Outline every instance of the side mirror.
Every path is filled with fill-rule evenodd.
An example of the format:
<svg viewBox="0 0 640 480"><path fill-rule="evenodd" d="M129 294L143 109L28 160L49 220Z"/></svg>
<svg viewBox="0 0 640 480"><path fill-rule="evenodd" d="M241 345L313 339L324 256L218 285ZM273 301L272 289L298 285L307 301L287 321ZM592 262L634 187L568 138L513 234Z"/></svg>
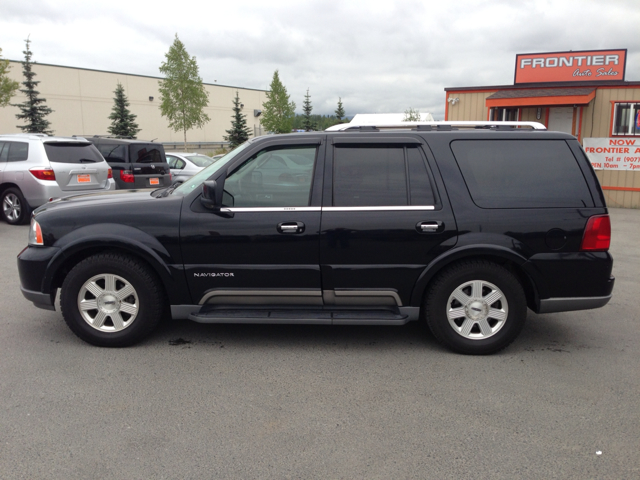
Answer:
<svg viewBox="0 0 640 480"><path fill-rule="evenodd" d="M217 182L213 180L206 180L202 185L202 195L200 198L202 205L209 209L219 209L221 204L218 198L217 186Z"/></svg>

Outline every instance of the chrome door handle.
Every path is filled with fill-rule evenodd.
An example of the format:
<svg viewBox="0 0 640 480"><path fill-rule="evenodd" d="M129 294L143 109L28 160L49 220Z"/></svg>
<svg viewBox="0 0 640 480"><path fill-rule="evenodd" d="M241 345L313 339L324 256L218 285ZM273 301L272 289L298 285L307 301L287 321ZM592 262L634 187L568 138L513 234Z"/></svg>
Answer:
<svg viewBox="0 0 640 480"><path fill-rule="evenodd" d="M444 226L443 222L437 221L433 221L431 222L420 222L416 225L416 229L421 233L433 233L438 232L443 230Z"/></svg>
<svg viewBox="0 0 640 480"><path fill-rule="evenodd" d="M278 224L277 229L279 233L290 234L303 233L305 229L304 223L300 222L287 222Z"/></svg>

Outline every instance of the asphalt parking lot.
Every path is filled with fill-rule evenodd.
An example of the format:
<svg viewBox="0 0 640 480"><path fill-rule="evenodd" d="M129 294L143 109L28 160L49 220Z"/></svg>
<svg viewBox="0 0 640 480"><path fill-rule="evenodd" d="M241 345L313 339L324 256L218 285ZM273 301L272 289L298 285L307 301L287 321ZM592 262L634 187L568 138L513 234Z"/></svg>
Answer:
<svg viewBox="0 0 640 480"><path fill-rule="evenodd" d="M599 310L530 316L520 339L502 353L484 358L454 355L438 345L419 323L398 327L356 327L201 325L186 321L165 322L149 341L128 349L103 349L84 344L68 330L59 313L37 309L20 294L15 257L26 244L27 227L0 226L0 479L166 478L435 478L513 479L522 478L640 478L640 315L638 311L638 273L640 269L640 210L612 209L614 273L617 279L612 302Z"/></svg>

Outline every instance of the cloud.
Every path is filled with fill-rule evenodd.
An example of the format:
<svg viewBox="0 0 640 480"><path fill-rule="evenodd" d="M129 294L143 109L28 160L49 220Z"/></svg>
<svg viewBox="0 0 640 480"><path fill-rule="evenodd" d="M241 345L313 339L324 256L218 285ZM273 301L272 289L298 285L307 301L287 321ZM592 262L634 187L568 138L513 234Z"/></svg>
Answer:
<svg viewBox="0 0 640 480"><path fill-rule="evenodd" d="M206 3L184 0L180 3L161 1L151 4L137 0L90 4L78 1L58 0L3 5L1 45L5 58L21 60L25 37L30 33L35 60L39 62L155 76L176 33L198 62L204 82L252 88L267 89L276 68L299 110L308 87L315 113L332 114L340 96L348 113L401 112L412 106L442 119L444 112L445 87L512 84L516 53L614 48L628 48L627 80L640 80L640 37L637 32L640 14L635 1L597 1L503 0L455 2L391 1L382 3L364 2L291 1Z"/></svg>

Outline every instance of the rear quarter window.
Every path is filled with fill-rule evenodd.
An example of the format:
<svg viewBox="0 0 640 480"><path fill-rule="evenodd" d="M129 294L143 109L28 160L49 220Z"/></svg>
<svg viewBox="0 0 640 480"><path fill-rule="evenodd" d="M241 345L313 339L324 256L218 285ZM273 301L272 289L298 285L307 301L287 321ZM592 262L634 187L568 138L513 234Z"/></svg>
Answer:
<svg viewBox="0 0 640 480"><path fill-rule="evenodd" d="M45 143L44 146L47 156L50 162L61 163L72 163L76 164L91 163L97 163L105 161L94 145L90 143L81 143L75 142L71 143L59 142L54 143Z"/></svg>
<svg viewBox="0 0 640 480"><path fill-rule="evenodd" d="M575 157L564 140L456 140L451 143L451 148L465 181L470 194L475 204L482 208L531 208L554 207L592 207L594 203L584 177Z"/></svg>

